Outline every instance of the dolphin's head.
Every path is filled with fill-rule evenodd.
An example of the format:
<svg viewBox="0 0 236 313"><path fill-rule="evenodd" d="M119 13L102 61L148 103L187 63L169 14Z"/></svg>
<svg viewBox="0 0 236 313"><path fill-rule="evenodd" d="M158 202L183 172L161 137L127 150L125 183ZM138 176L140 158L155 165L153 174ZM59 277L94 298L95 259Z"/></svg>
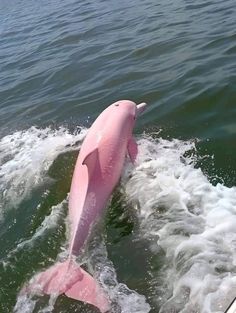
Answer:
<svg viewBox="0 0 236 313"><path fill-rule="evenodd" d="M119 107L119 110L124 112L128 115L135 120L137 116L141 114L146 108L147 104L145 103L144 102L137 105L136 104L135 102L128 100L121 100L116 102L111 106Z"/></svg>
<svg viewBox="0 0 236 313"><path fill-rule="evenodd" d="M146 107L146 103L141 103L137 105L136 104L135 102L128 100L121 100L112 104L109 108L109 111L111 108L112 112L111 116L113 116L116 122L116 124L119 124L122 129L123 134L128 134L132 133L133 129L134 128L137 116L142 113L145 109Z"/></svg>
<svg viewBox="0 0 236 313"><path fill-rule="evenodd" d="M129 140L132 135L133 131L136 121L138 115L144 111L146 107L146 103L141 103L137 105L135 102L128 100L121 100L112 104L103 111L102 116L97 123L101 128L108 129L108 133L116 133L115 137L120 136L123 143L125 139Z"/></svg>

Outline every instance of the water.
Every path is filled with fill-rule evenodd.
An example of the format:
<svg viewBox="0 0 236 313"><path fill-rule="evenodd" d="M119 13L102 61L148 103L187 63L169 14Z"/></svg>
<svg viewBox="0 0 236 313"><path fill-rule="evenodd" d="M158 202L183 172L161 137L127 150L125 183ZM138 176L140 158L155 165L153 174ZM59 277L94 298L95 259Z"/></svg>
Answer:
<svg viewBox="0 0 236 313"><path fill-rule="evenodd" d="M114 193L105 217L98 226L82 259L101 283L112 299L112 312L168 313L172 312L191 313L222 313L236 295L236 259L235 255L236 203L236 106L236 30L236 1L195 1L189 0L167 1L74 1L9 1L1 0L0 6L0 237L0 312L96 312L95 309L62 296L57 299L42 297L25 298L18 295L21 286L36 273L66 255L68 233L67 220L68 195L73 168L82 140L95 117L109 104L119 99L131 99L137 102L146 101L150 106L138 121L135 132L140 152L137 166L125 165L120 184Z"/></svg>

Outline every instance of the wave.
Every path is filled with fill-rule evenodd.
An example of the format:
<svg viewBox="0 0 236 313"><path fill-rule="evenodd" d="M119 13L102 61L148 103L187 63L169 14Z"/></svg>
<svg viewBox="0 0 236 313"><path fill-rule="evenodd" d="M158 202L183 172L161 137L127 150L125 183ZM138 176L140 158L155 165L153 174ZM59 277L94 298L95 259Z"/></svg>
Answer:
<svg viewBox="0 0 236 313"><path fill-rule="evenodd" d="M124 192L123 196L135 209L135 214L139 224L136 230L136 240L147 240L147 247L152 255L159 257L161 264L157 268L154 264L148 285L148 298L152 307L166 313L176 311L183 313L197 312L212 313L223 313L235 295L236 285L236 258L234 253L236 246L236 187L229 188L220 183L215 186L211 184L200 168L196 166L198 160L196 147L194 141L183 141L176 139L151 138L143 134L138 140L139 154L135 168L127 162L122 176L121 185ZM48 129L40 130L32 127L30 130L16 133L2 139L0 147L13 147L5 150L5 156L1 158L2 170L10 174L0 178L5 186L12 184L15 188L8 190L4 197L9 201L18 195L15 191L19 190L21 181L26 175L32 184L25 184L26 193L19 193L20 201L36 185L46 179L48 169L57 156L61 153L72 149L77 149L87 130L83 130L76 134L70 134L67 129L56 130ZM148 313L151 308L144 297L137 292L129 289L125 284L118 282L115 269L109 258L103 239L95 236L83 258L89 269L100 282L112 301L112 312L135 313L133 312ZM19 244L11 254L26 247L33 248L35 240L44 235L48 228L56 227L61 216L64 201L52 209L51 216L47 216L31 238ZM32 312L37 304L36 298L23 298L19 295L15 308L15 312ZM52 312L56 300L52 298L42 311ZM34 167L30 162L37 158ZM14 168L16 175L11 175Z"/></svg>
<svg viewBox="0 0 236 313"><path fill-rule="evenodd" d="M154 255L164 254L161 268L158 273L152 273L156 277L150 282L153 301L160 309L160 313L166 313L175 311L183 313L198 312L210 313L215 312L223 312L235 296L236 278L236 258L235 254L236 242L236 187L229 188L219 183L214 187L200 169L196 167L196 150L195 143L190 141L173 140L142 138L139 142L140 151L139 158L139 164L132 174L132 178L123 181L125 191L128 199L137 208L136 213L140 224L139 233L139 238L147 238L150 242L149 248Z"/></svg>
<svg viewBox="0 0 236 313"><path fill-rule="evenodd" d="M56 130L49 127L44 129L40 129L32 126L30 129L16 132L10 135L3 137L0 142L0 198L2 205L0 213L4 213L4 208L17 207L30 193L34 187L43 183L47 178L47 172L51 165L58 155L67 151L78 149L87 131L88 130L80 128L72 135L67 129L62 127Z"/></svg>

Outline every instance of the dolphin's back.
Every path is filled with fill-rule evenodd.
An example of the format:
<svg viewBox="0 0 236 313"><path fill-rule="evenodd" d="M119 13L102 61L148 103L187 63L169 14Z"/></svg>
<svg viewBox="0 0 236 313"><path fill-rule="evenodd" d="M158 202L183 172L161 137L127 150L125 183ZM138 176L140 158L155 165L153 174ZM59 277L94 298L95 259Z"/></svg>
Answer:
<svg viewBox="0 0 236 313"><path fill-rule="evenodd" d="M117 129L117 133L110 129L112 123L107 120L97 132L97 127L90 130L90 132L86 138L81 148L81 152L76 164L72 181L69 204L72 238L71 236L70 249L71 253L77 255L82 247L88 235L92 223L96 220L97 216L103 209L120 177L127 149L127 140L120 136L121 129ZM94 145L90 143L96 143Z"/></svg>

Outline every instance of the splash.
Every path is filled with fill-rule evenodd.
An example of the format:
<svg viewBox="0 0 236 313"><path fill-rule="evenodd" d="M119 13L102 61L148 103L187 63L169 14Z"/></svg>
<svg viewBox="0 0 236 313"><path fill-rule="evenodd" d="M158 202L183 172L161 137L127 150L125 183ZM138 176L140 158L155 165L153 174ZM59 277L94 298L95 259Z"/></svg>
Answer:
<svg viewBox="0 0 236 313"><path fill-rule="evenodd" d="M17 302L14 308L13 312L15 313L19 312L18 313L22 312L27 313L32 313L34 310L37 300L33 300L31 297L25 296L20 296L17 298Z"/></svg>
<svg viewBox="0 0 236 313"><path fill-rule="evenodd" d="M109 297L112 304L111 311L113 313L148 313L152 307L146 302L145 296L141 295L135 291L130 289L124 284L118 282L115 270L113 265L108 256L105 244L103 239L98 237L94 237L93 241L90 245L90 249L88 261L88 265L95 271L94 275L100 283L103 288Z"/></svg>
<svg viewBox="0 0 236 313"><path fill-rule="evenodd" d="M56 130L50 128L40 129L32 126L30 129L16 132L1 139L0 144L0 201L1 205L0 210L2 214L5 208L12 207L17 207L30 193L33 188L45 181L47 171L57 156L61 153L78 148L85 135L88 130L79 128L73 135L66 129L62 127Z"/></svg>
<svg viewBox="0 0 236 313"><path fill-rule="evenodd" d="M157 255L160 251L164 252L165 258L161 272L155 274L157 278L152 280L153 300L160 309L160 313L180 312L185 313L223 313L236 294L236 207L236 187L228 188L219 183L214 187L200 169L195 168L195 143L186 141L157 139L156 143L153 139L144 138L139 140L140 153L137 168L133 171L130 179L124 178L123 183L128 200L137 207L137 214L140 225L139 236L150 239L150 250Z"/></svg>
<svg viewBox="0 0 236 313"><path fill-rule="evenodd" d="M13 134L2 139L1 144L1 149L6 151L0 161L2 165L1 170L3 175L1 177L5 187L12 186L4 195L4 199L10 202L13 198L15 206L28 195L33 187L45 181L49 167L58 155L66 151L78 148L87 130L84 129L77 134L71 134L65 129L53 130L48 128L43 130L32 127L30 130ZM114 268L107 255L105 245L103 240L99 240L89 254L82 255L82 262L89 264L97 260L96 265L94 262L91 272L95 271L95 275L107 293L112 302L112 313L149 313L150 307L146 302L145 297L130 289L124 284L118 282ZM8 260L12 260L12 257L24 249L33 250L37 241L46 238L48 231L55 228L62 218L65 223L69 222L64 219L64 207L67 202L67 198L59 204L51 208L51 213L44 219L42 223L36 230L32 237L21 242L9 253L4 261L6 265L10 265ZM34 312L37 306L38 299L30 295L26 296L18 295L14 311L18 313L25 312ZM39 312L52 312L56 301L55 297L50 297L49 300ZM66 257L67 252L63 248L61 254L60 252L57 259L62 259ZM11 175L14 168L16 170L15 175ZM21 192L21 185L26 192Z"/></svg>
<svg viewBox="0 0 236 313"><path fill-rule="evenodd" d="M153 278L149 283L149 292L153 307L161 313L177 312L182 313L223 313L229 304L235 296L236 284L236 258L235 254L236 244L236 188L227 188L222 184L212 185L200 169L195 167L197 159L195 143L191 141L169 140L148 138L143 136L138 142L140 151L137 165L134 169L130 164L126 164L121 183L127 198L136 208L136 213L139 223L137 238L146 238L149 243L149 249L153 255L164 255L161 267L156 273L153 269ZM20 199L24 198L34 185L45 179L48 169L59 153L72 149L76 149L84 136L84 132L73 135L64 129L53 131L51 129L39 130L32 128L31 130L19 133L1 139L1 149L5 141L5 147L9 147L1 159L0 173L5 173L4 187L9 186L4 199L17 197L21 179L25 175L32 181L30 185L24 184L26 194L20 192ZM113 264L109 260L103 240L99 239L92 244L90 251L83 259L100 282L112 301L112 313L148 313L151 309L145 298L125 285L118 282ZM52 214L46 218L31 239L19 244L16 249L33 246L36 239L44 235L48 228L56 226L61 215L62 202L58 207L52 208ZM15 308L15 312L34 312L37 301L32 298L23 298L19 295ZM55 299L50 299L48 305L41 310L49 312L53 311ZM38 161L34 166L28 161L33 159L38 156ZM16 176L10 175L15 163Z"/></svg>

